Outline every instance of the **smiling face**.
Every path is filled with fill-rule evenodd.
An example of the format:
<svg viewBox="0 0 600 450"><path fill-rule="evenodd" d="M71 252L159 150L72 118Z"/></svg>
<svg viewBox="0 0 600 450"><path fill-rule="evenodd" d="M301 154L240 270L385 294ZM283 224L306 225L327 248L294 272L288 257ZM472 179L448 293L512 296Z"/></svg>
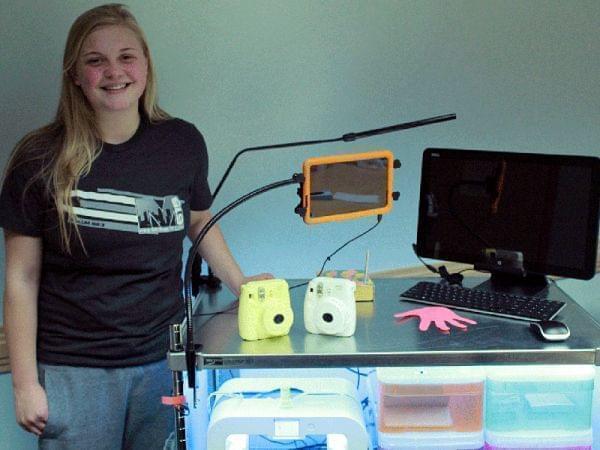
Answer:
<svg viewBox="0 0 600 450"><path fill-rule="evenodd" d="M77 60L75 73L73 78L76 85L80 87L96 114L104 114L112 112L130 112L137 115L139 100L145 90L148 68L148 63L141 44L135 33L125 26L113 25L99 28L88 35L84 42Z"/></svg>

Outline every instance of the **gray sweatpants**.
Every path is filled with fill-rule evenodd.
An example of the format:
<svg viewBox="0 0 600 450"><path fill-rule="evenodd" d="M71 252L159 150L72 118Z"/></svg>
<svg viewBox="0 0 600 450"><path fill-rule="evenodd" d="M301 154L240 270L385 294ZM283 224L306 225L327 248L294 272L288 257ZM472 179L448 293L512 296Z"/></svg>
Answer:
<svg viewBox="0 0 600 450"><path fill-rule="evenodd" d="M172 372L168 369L166 360L146 365L121 368L95 368L62 366L39 364L40 380L47 393L49 409L48 421L43 434L39 440L39 449L44 450L162 450L169 433L173 430L174 416L172 407L161 405L161 396L172 394Z"/></svg>

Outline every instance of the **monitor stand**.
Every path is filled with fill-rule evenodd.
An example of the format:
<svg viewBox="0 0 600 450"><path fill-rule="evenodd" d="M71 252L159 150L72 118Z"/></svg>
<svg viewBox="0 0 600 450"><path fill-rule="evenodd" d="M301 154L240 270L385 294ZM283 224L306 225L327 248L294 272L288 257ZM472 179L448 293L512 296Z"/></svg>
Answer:
<svg viewBox="0 0 600 450"><path fill-rule="evenodd" d="M491 276L488 280L476 286L475 289L497 292L508 293L516 295L520 295L546 297L547 293L548 283L546 276L542 274L528 274L524 275L504 272L492 271Z"/></svg>

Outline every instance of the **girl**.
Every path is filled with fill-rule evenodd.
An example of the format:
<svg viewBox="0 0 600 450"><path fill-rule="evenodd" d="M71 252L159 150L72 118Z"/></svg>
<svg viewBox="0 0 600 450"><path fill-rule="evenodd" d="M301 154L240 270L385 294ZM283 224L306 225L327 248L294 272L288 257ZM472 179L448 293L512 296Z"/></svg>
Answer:
<svg viewBox="0 0 600 450"><path fill-rule="evenodd" d="M0 198L0 226L4 227L6 252L5 327L10 357L17 421L25 429L39 436L40 448L83 449L160 449L169 434L173 415L171 409L161 405L160 397L171 392L171 374L165 363L168 324L182 320L181 279L182 242L186 234L193 238L210 218L211 196L207 182L207 155L203 137L192 124L172 118L157 105L155 73L146 40L134 17L123 5L111 4L93 8L78 17L70 29L64 53L61 95L55 119L50 124L23 137L10 158ZM199 249L216 273L237 296L241 284L250 280L272 277L266 273L245 279L217 227L213 227Z"/></svg>

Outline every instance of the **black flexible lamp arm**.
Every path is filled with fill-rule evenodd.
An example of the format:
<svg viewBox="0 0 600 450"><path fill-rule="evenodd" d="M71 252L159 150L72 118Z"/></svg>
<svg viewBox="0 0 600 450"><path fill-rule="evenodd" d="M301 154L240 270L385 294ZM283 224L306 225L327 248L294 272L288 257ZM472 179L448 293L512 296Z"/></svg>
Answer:
<svg viewBox="0 0 600 450"><path fill-rule="evenodd" d="M272 183L257 189L243 196L226 206L212 217L204 226L195 238L188 255L184 276L184 297L186 312L187 329L186 344L186 364L188 379L188 386L194 389L194 405L196 402L195 379L195 349L193 337L193 324L192 317L193 313L192 298L192 287L191 282L194 260L201 242L211 228L226 214L249 199L258 195L276 188L292 184L302 183L305 177L301 174L294 174L292 178Z"/></svg>
<svg viewBox="0 0 600 450"><path fill-rule="evenodd" d="M332 142L341 141L343 138L337 138L333 139L319 140L304 141L300 141L281 144L276 144L264 146L259 146L246 148L238 152L234 157L228 166L226 171L223 176L213 194L213 201L219 192L226 179L227 179L237 160L241 155L247 152L253 151L274 149L281 148L293 147L305 145L312 145Z"/></svg>
<svg viewBox="0 0 600 450"><path fill-rule="evenodd" d="M224 174L213 193L213 200L216 198L238 159L242 154L253 151L268 150L282 148L287 148L312 145L335 142L350 142L367 137L399 131L456 119L456 113L451 113L442 115L375 129L360 132L356 132L347 133L340 137L328 139L300 141L286 143L252 147L246 148L238 152L229 164ZM214 276L210 267L208 267L208 276L205 278L200 275L201 271L201 260L196 258L193 269L192 285L193 293L197 295L201 284L206 284L210 287L214 288L219 286L220 280Z"/></svg>
<svg viewBox="0 0 600 450"><path fill-rule="evenodd" d="M348 142L376 135L384 134L428 125L437 123L456 119L456 114L452 113L450 114L442 115L410 122L390 126L356 133L349 133L342 136L342 141Z"/></svg>
<svg viewBox="0 0 600 450"><path fill-rule="evenodd" d="M355 140L377 135L389 133L428 125L456 119L456 113L441 115L419 120L376 129L353 133L347 133L340 137L328 139L300 141L280 144L252 147L246 148L238 152L233 158L213 194L213 199L216 197L225 181L229 175L238 158L243 154L247 152L254 151L303 146L343 141L346 142L351 142Z"/></svg>

